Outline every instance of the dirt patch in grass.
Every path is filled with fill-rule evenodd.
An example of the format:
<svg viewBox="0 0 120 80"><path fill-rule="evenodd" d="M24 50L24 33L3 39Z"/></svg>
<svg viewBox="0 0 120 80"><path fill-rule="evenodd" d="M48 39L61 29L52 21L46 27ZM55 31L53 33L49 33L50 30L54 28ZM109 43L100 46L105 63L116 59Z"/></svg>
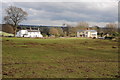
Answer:
<svg viewBox="0 0 120 80"><path fill-rule="evenodd" d="M31 42L27 42L29 43L24 43L24 45L33 45L31 46L39 45L39 43Z"/></svg>
<svg viewBox="0 0 120 80"><path fill-rule="evenodd" d="M95 48L89 47L87 48L90 50L97 50Z"/></svg>
<svg viewBox="0 0 120 80"><path fill-rule="evenodd" d="M112 48L117 48L117 46L112 46Z"/></svg>
<svg viewBox="0 0 120 80"><path fill-rule="evenodd" d="M63 44L55 43L49 44L45 43L47 44L43 43L41 43L37 45L42 46L45 48L47 48L57 50L63 50L68 49L74 47L73 45L69 44Z"/></svg>
<svg viewBox="0 0 120 80"><path fill-rule="evenodd" d="M7 41L2 41L2 45L15 45L15 43L9 40L5 40Z"/></svg>

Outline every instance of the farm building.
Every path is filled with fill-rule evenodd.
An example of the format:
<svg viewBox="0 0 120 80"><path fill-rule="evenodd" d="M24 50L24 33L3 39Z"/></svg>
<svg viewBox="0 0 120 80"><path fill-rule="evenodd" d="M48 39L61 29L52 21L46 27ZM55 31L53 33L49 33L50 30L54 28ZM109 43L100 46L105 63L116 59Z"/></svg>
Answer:
<svg viewBox="0 0 120 80"><path fill-rule="evenodd" d="M19 30L16 35L16 37L43 37L43 36L39 30Z"/></svg>
<svg viewBox="0 0 120 80"><path fill-rule="evenodd" d="M93 38L97 38L97 31L95 30L81 30L77 31L77 37L88 37L91 38L89 37Z"/></svg>

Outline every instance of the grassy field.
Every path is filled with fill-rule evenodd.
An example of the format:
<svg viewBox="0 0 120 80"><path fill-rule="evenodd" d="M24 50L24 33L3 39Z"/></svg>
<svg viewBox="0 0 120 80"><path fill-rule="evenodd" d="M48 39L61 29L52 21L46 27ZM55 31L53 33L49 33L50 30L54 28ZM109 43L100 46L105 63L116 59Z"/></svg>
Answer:
<svg viewBox="0 0 120 80"><path fill-rule="evenodd" d="M3 38L3 46L2 44L3 50L2 54L3 58L3 78L114 78L119 76L118 63L118 51L117 42L112 41L108 40L91 39L79 38L66 38L46 39L42 39L22 38Z"/></svg>

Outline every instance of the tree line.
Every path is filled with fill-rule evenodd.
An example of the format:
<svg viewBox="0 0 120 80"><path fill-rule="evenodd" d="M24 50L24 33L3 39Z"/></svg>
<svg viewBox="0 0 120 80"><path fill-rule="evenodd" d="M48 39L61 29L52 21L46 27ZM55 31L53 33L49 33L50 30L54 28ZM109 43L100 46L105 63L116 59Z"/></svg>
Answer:
<svg viewBox="0 0 120 80"><path fill-rule="evenodd" d="M102 37L107 36L116 37L120 36L120 33L118 31L118 25L115 23L109 23L105 25L107 26L103 27L95 26L89 27L89 24L86 22L79 22L76 26L72 26L68 24L66 27L54 27L48 28L50 27L46 28L48 27L42 29L40 28L41 31L43 35L44 33L44 37L45 35L49 36L48 35L50 36L61 37L67 37L65 36L72 37L76 37L76 34L78 30L96 30L98 32L98 36Z"/></svg>
<svg viewBox="0 0 120 80"><path fill-rule="evenodd" d="M76 37L76 32L79 30L97 30L99 36L103 37L104 35L115 36L119 36L120 34L118 31L118 29L119 29L117 24L113 23L111 23L105 24L107 25L103 28L102 28L98 26L89 27L89 24L86 22L79 22L76 26L72 26L69 24L65 24L68 26L64 27L40 27L40 30L43 36L47 37L48 36L61 37L65 37L67 36L72 37ZM26 11L25 12L22 8L14 7L16 6L11 6L9 7L6 9L5 8L6 13L6 17L5 15L4 20L5 24L9 24L10 25L9 28L7 28L3 27L3 31L8 31L6 32L13 33L15 37L16 33L19 29L17 28L19 23L25 20L26 20L28 15ZM11 26L13 27L10 27Z"/></svg>

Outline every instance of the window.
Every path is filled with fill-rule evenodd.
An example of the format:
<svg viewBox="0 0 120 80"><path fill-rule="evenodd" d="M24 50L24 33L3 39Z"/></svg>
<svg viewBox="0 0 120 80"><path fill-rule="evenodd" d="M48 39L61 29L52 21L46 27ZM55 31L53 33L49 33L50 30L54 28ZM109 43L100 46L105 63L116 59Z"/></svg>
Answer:
<svg viewBox="0 0 120 80"><path fill-rule="evenodd" d="M92 36L96 36L96 34L92 34Z"/></svg>

